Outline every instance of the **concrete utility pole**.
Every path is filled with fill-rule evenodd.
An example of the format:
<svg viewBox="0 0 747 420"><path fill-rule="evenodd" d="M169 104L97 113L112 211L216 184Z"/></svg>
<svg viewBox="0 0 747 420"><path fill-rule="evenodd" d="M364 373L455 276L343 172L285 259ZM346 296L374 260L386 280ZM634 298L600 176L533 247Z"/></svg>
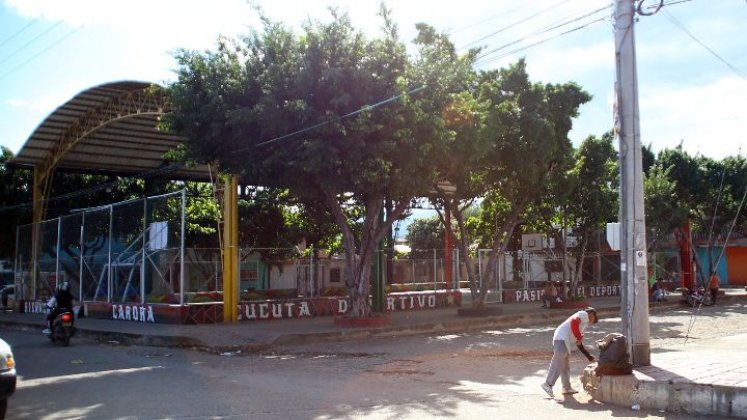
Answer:
<svg viewBox="0 0 747 420"><path fill-rule="evenodd" d="M650 343L649 336L647 262L646 250L642 160L640 134L634 30L635 15L634 0L615 0L614 7L616 63L616 100L615 131L619 139L621 176L620 191L621 206L620 210L621 232L621 254L622 302L621 315L623 323L623 333L627 336L633 365L641 366L650 365Z"/></svg>

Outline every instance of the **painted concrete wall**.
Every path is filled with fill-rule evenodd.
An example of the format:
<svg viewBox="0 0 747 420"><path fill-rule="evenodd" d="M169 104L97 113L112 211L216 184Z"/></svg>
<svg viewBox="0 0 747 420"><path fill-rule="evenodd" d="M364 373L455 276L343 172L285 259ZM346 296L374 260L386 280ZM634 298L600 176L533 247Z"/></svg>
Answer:
<svg viewBox="0 0 747 420"><path fill-rule="evenodd" d="M727 259L727 254L724 254L720 260L717 267L716 271L720 279L720 283L723 285L729 283L729 273ZM704 268L709 274L711 269L707 254L706 248L698 247L696 251L700 260L704 266ZM723 247L713 247L713 258L717 259L720 254L721 254Z"/></svg>

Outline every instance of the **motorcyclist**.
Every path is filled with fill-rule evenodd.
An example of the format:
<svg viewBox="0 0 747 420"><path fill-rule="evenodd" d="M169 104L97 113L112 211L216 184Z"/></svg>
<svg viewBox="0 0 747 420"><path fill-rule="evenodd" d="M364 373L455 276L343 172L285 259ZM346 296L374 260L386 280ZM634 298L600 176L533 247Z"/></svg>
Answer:
<svg viewBox="0 0 747 420"><path fill-rule="evenodd" d="M47 317L47 328L42 332L45 334L50 334L52 330L52 324L54 320L60 313L73 310L74 297L70 291L70 284L66 281L59 286L54 297L47 304L49 307L51 302L50 312Z"/></svg>

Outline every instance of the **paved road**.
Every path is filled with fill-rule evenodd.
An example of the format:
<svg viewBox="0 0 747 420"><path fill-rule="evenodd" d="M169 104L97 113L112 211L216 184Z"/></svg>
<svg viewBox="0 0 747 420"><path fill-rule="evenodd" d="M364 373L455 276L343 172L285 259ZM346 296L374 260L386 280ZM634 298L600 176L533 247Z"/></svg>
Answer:
<svg viewBox="0 0 747 420"><path fill-rule="evenodd" d="M36 331L0 331L1 335L14 346L21 378L17 392L10 400L8 419L99 418L203 418L210 417L263 419L392 418L555 418L559 419L664 417L687 418L664 413L648 413L596 403L582 393L559 404L543 397L538 385L544 377L551 353L550 344L553 325L530 329L489 330L459 334L400 337L295 346L261 354L236 354L216 355L186 350L116 345L75 339L69 348L54 346ZM695 319L687 309L651 316L653 352L688 346L709 338L736 336L747 333L747 308L742 304L704 309ZM604 319L589 332L587 341L620 329L620 319ZM576 354L571 365L576 377L585 364Z"/></svg>

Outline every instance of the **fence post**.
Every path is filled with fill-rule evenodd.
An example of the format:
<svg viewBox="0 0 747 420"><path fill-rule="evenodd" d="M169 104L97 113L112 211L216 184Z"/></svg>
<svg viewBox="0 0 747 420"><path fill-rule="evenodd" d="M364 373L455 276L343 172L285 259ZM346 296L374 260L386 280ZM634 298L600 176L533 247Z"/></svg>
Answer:
<svg viewBox="0 0 747 420"><path fill-rule="evenodd" d="M186 190L182 188L181 201L181 229L180 236L181 234L180 249L180 304L184 306L184 297L185 275L184 255L185 251L185 234L186 218L185 214L186 202Z"/></svg>
<svg viewBox="0 0 747 420"><path fill-rule="evenodd" d="M482 257L482 250L478 249L477 252L478 272L479 277L478 282L480 289L482 289L483 280Z"/></svg>
<svg viewBox="0 0 747 420"><path fill-rule="evenodd" d="M460 267L460 255L459 250L460 249L456 248L453 250L455 263L454 266L454 272L455 270L454 277L455 280L454 285L454 290L457 290L461 288Z"/></svg>
<svg viewBox="0 0 747 420"><path fill-rule="evenodd" d="M433 251L433 274L434 290L437 290L437 280L438 282L437 273L438 269L437 264L437 251L435 248Z"/></svg>
<svg viewBox="0 0 747 420"><path fill-rule="evenodd" d="M55 272L55 290L59 284L60 252L60 242L61 231L62 217L58 217L57 235L56 250ZM54 289L50 291L54 296Z"/></svg>
<svg viewBox="0 0 747 420"><path fill-rule="evenodd" d="M146 196L143 200L143 226L141 258L140 283L140 295L142 295L145 289L146 273L146 249L149 243L147 236L149 234L148 223L148 197ZM129 281L125 287L123 294L123 300L124 302L127 292L127 287L129 287Z"/></svg>
<svg viewBox="0 0 747 420"><path fill-rule="evenodd" d="M110 205L109 208L110 212L109 216L109 238L108 245L107 280L107 302L111 304L113 295L112 288L112 282L113 284L112 275L112 253L113 231L113 205ZM93 297L97 299L97 296Z"/></svg>
<svg viewBox="0 0 747 420"><path fill-rule="evenodd" d="M23 292L25 288L21 283L17 282L18 276L18 269L19 261L22 257L22 254L19 253L19 249L20 230L21 226L16 226L16 238L15 253L16 255L14 259L14 278L15 292L16 300L25 299L24 293Z"/></svg>
<svg viewBox="0 0 747 420"><path fill-rule="evenodd" d="M501 260L505 261L505 254L501 255L496 262L497 267L495 271L497 275L497 284L498 302L503 304L503 280L505 280L505 272L501 276Z"/></svg>
<svg viewBox="0 0 747 420"><path fill-rule="evenodd" d="M83 287L84 261L83 257L84 253L84 249L85 217L86 213L84 210L82 213L80 229L79 257L79 301L82 302L83 300Z"/></svg>

